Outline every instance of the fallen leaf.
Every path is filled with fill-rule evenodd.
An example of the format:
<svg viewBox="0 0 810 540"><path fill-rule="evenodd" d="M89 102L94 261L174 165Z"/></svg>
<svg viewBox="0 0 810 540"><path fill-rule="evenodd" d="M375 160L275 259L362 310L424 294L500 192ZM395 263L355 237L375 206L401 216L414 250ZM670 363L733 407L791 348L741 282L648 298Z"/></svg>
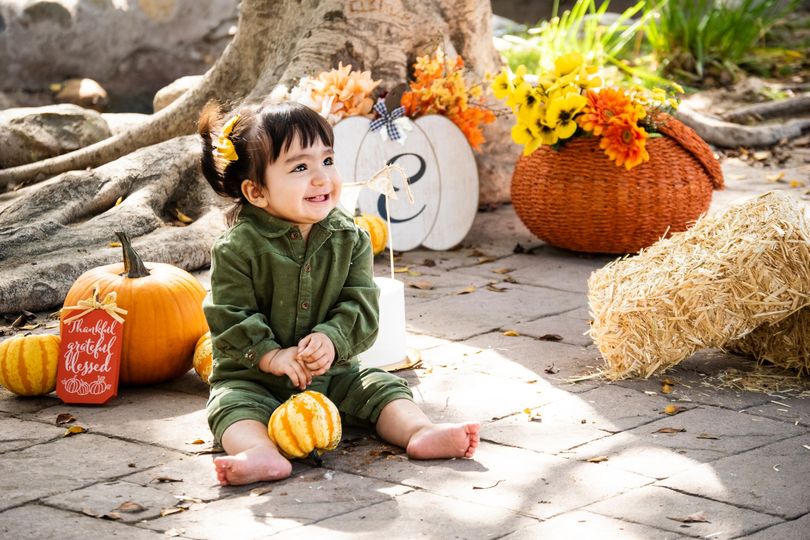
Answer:
<svg viewBox="0 0 810 540"><path fill-rule="evenodd" d="M197 445L206 443L205 442L205 441L201 439L194 439L196 440L192 441L189 443L187 444Z"/></svg>
<svg viewBox="0 0 810 540"><path fill-rule="evenodd" d="M785 171L781 171L781 172L774 174L770 175L766 175L766 180L770 182L778 182L783 179L785 175Z"/></svg>
<svg viewBox="0 0 810 540"><path fill-rule="evenodd" d="M518 332L514 330L508 330L503 332L503 335L509 337L515 337L520 336L519 332Z"/></svg>
<svg viewBox="0 0 810 540"><path fill-rule="evenodd" d="M461 295L468 294L472 293L476 291L476 287L472 286L470 286L458 292L457 291L456 295Z"/></svg>
<svg viewBox="0 0 810 540"><path fill-rule="evenodd" d="M664 427L659 429L652 433L666 433L670 434L677 433L686 432L685 428Z"/></svg>
<svg viewBox="0 0 810 540"><path fill-rule="evenodd" d="M24 315L20 315L12 322L10 326L13 328L18 328L20 327L27 322L27 318Z"/></svg>
<svg viewBox="0 0 810 540"><path fill-rule="evenodd" d="M175 214L178 220L183 223L188 224L193 222L194 220L179 210L179 209L175 208Z"/></svg>
<svg viewBox="0 0 810 540"><path fill-rule="evenodd" d="M563 340L563 337L557 334L545 334L536 339L541 341L545 341L558 342Z"/></svg>
<svg viewBox="0 0 810 540"><path fill-rule="evenodd" d="M495 292L500 292L498 293L504 292L509 290L509 288L503 287L499 287L492 283L486 285L486 289Z"/></svg>
<svg viewBox="0 0 810 540"><path fill-rule="evenodd" d="M87 431L85 428L79 425L75 425L68 428L63 435L63 437L68 437L77 434L83 433Z"/></svg>
<svg viewBox="0 0 810 540"><path fill-rule="evenodd" d="M76 418L70 413L62 413L57 416L56 421L56 425L58 426L62 425L76 421Z"/></svg>
<svg viewBox="0 0 810 540"><path fill-rule="evenodd" d="M117 521L122 519L122 517L119 513L115 512L109 512L100 516L98 516L102 519L114 521Z"/></svg>
<svg viewBox="0 0 810 540"><path fill-rule="evenodd" d="M433 284L431 282L424 280L419 281L411 282L409 284L410 287L422 290L430 290L434 288Z"/></svg>
<svg viewBox="0 0 810 540"><path fill-rule="evenodd" d="M686 410L683 406L675 405L671 404L664 407L663 412L668 415L675 415Z"/></svg>
<svg viewBox="0 0 810 540"><path fill-rule="evenodd" d="M122 246L120 242L114 241L108 243L108 247L113 248L117 248Z"/></svg>
<svg viewBox="0 0 810 540"><path fill-rule="evenodd" d="M422 274L421 272L413 270L408 270L407 274L410 276L415 277L421 276Z"/></svg>
<svg viewBox="0 0 810 540"><path fill-rule="evenodd" d="M56 328L60 326L60 323L58 322L53 322L45 325L44 329L51 329Z"/></svg>
<svg viewBox="0 0 810 540"><path fill-rule="evenodd" d="M772 153L769 151L762 150L764 151L755 151L752 158L758 161L763 161L771 157Z"/></svg>
<svg viewBox="0 0 810 540"><path fill-rule="evenodd" d="M496 257L488 256L482 256L484 257L479 257L476 262L477 265L479 265L487 263L496 261L497 259Z"/></svg>
<svg viewBox="0 0 810 540"><path fill-rule="evenodd" d="M182 481L184 480L167 476L159 476L152 479L151 482L158 483L183 482Z"/></svg>
<svg viewBox="0 0 810 540"><path fill-rule="evenodd" d="M409 267L407 266L403 267L395 267L394 270L395 273L406 273L409 271Z"/></svg>
<svg viewBox="0 0 810 540"><path fill-rule="evenodd" d="M250 496L258 497L259 496L272 492L273 488L268 486L264 486L266 487L261 487L255 488L250 491Z"/></svg>
<svg viewBox="0 0 810 540"><path fill-rule="evenodd" d="M673 392L673 386L670 384L662 383L662 393L667 394L669 394Z"/></svg>
<svg viewBox="0 0 810 540"><path fill-rule="evenodd" d="M545 373L551 374L555 374L559 372L559 368L556 368L554 364L550 364L552 365L546 367L544 370Z"/></svg>
<svg viewBox="0 0 810 540"><path fill-rule="evenodd" d="M163 517L185 511L185 509L180 507L168 507L170 508L165 508L161 509L160 513L161 517Z"/></svg>
<svg viewBox="0 0 810 540"><path fill-rule="evenodd" d="M594 463L599 463L603 462L608 461L609 458L606 456L600 456L592 458L591 458L587 460L587 462Z"/></svg>
<svg viewBox="0 0 810 540"><path fill-rule="evenodd" d="M797 180L793 179L795 180L790 180L789 184L791 188L796 188L803 187L804 185L804 183L798 180Z"/></svg>
<svg viewBox="0 0 810 540"><path fill-rule="evenodd" d="M147 508L140 504L136 502L132 501L125 501L113 510L128 513L132 513L141 512L147 509Z"/></svg>
<svg viewBox="0 0 810 540"><path fill-rule="evenodd" d="M504 267L500 268L496 268L491 270L493 272L499 274L506 274L511 272L515 270L514 268L509 268Z"/></svg>
<svg viewBox="0 0 810 540"><path fill-rule="evenodd" d="M89 509L83 508L82 510L81 508L81 513L88 516L96 518L100 517L100 515Z"/></svg>
<svg viewBox="0 0 810 540"><path fill-rule="evenodd" d="M702 433L696 436L697 440L698 439L719 440L719 437L706 433Z"/></svg>
<svg viewBox="0 0 810 540"><path fill-rule="evenodd" d="M27 324L20 327L21 330L25 330L28 331L33 330L39 327L41 325L38 323L34 324Z"/></svg>
<svg viewBox="0 0 810 540"><path fill-rule="evenodd" d="M123 202L124 198L123 196L120 196L116 201L114 205L114 206L118 206L119 205Z"/></svg>
<svg viewBox="0 0 810 540"><path fill-rule="evenodd" d="M705 513L701 511L690 515L685 517L667 517L667 519L683 523L710 523Z"/></svg>
<svg viewBox="0 0 810 540"><path fill-rule="evenodd" d="M494 484L486 486L475 486L477 485L472 486L472 489L490 489L495 487L502 482L506 480L500 479L494 482Z"/></svg>
<svg viewBox="0 0 810 540"><path fill-rule="evenodd" d="M643 392L647 395L657 395L657 392L651 391L645 391Z"/></svg>

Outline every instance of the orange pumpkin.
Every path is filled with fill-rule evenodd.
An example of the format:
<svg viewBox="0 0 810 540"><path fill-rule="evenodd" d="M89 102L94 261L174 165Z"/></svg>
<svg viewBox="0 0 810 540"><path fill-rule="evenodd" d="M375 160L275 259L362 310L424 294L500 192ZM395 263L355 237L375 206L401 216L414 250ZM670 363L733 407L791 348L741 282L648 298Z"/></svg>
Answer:
<svg viewBox="0 0 810 540"><path fill-rule="evenodd" d="M354 218L355 223L369 233L371 240L373 254L376 255L380 253L385 249L388 239L386 222L379 216L371 214L362 214Z"/></svg>
<svg viewBox="0 0 810 540"><path fill-rule="evenodd" d="M212 369L212 345L210 332L206 332L199 339L196 344L193 359L193 366L195 371L204 383L208 384Z"/></svg>
<svg viewBox="0 0 810 540"><path fill-rule="evenodd" d="M48 394L56 388L56 377L59 358L59 349L61 340L58 335L43 334L41 335L16 336L0 343L0 384L15 394L23 396L31 396Z"/></svg>
<svg viewBox="0 0 810 540"><path fill-rule="evenodd" d="M121 384L153 384L168 381L181 375L191 368L195 345L199 337L208 330L202 307L205 291L195 277L178 267L163 263L144 262L132 247L126 233L116 233L122 244L124 262L92 268L80 276L71 287L65 300L65 306L76 306L78 301L92 296L94 287L98 286L98 295L101 299L114 290L117 294L117 305L129 312L124 317L120 377ZM70 314L63 312L63 319Z"/></svg>

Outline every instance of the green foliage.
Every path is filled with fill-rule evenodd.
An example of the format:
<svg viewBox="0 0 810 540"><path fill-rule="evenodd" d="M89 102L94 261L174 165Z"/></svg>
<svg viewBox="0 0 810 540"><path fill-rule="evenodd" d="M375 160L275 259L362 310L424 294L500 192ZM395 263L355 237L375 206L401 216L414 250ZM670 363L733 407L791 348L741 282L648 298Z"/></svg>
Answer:
<svg viewBox="0 0 810 540"><path fill-rule="evenodd" d="M558 16L559 0L554 0L553 17L548 21L543 21L523 35L505 35L496 42L511 69L515 70L519 65L525 65L529 73L535 73L541 69L551 69L555 58L570 52L580 52L589 64L600 66L616 62L631 46L644 22L644 18L632 19L645 8L645 0L641 1L629 8L608 24L603 24L603 17L609 6L609 0L605 0L597 7L595 0L578 0L571 9Z"/></svg>
<svg viewBox="0 0 810 540"><path fill-rule="evenodd" d="M778 0L661 0L646 7L644 29L645 37L666 73L680 76L693 81L703 80L708 71L733 72L745 61L768 30L784 15L795 8L796 0L786 2Z"/></svg>

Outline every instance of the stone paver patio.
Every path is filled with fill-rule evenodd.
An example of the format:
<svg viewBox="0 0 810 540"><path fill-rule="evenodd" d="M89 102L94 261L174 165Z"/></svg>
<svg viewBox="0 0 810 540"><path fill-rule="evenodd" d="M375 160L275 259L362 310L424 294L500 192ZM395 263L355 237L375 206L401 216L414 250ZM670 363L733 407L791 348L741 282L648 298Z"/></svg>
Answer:
<svg viewBox="0 0 810 540"><path fill-rule="evenodd" d="M602 360L588 336L587 277L612 257L569 253L542 244L523 227L510 205L479 215L462 248L448 252L410 251L396 262L412 271L398 274L406 286L410 346L422 351L423 365L400 373L410 381L417 400L435 421L481 420L483 441L474 460L414 462L365 431L347 431L338 450L326 455L323 469L296 462L292 477L282 482L220 488L212 475L212 439L203 414L208 389L191 371L175 382L151 388L122 388L117 399L102 407L65 405L52 396L22 400L0 389L0 536L4 538L186 538L193 539L330 538L594 538L641 539L709 538L804 539L810 526L810 399L718 388L708 382L728 368L751 369L752 361L716 351L702 351L667 374L676 384L672 394L661 393L661 377L646 380L569 382L570 377L591 372ZM713 210L774 187L765 176L773 172L726 159L729 189L716 195ZM69 411L88 432L65 438L55 419ZM797 156L792 175L806 182L810 177L805 160ZM672 417L661 412L671 402L686 408ZM389 272L384 256L378 260L378 276ZM792 192L808 206L799 189Z"/></svg>

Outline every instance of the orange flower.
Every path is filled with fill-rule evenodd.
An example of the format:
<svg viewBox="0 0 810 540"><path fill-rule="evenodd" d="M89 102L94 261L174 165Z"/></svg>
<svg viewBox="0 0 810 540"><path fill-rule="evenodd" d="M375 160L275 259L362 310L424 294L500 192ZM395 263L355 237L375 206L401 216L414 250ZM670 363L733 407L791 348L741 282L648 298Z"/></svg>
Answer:
<svg viewBox="0 0 810 540"><path fill-rule="evenodd" d="M645 130L637 125L635 118L628 115L623 115L618 117L613 117L606 128L600 142L600 146L611 160L615 161L618 166L624 165L627 170L649 160L649 155L646 150L646 144L647 134Z"/></svg>
<svg viewBox="0 0 810 540"><path fill-rule="evenodd" d="M612 118L624 115L631 117L634 123L638 118L637 110L630 98L620 89L604 88L600 92L586 91L586 97L588 102L583 109L583 113L577 118L577 122L583 130L591 132L598 137L610 124Z"/></svg>

